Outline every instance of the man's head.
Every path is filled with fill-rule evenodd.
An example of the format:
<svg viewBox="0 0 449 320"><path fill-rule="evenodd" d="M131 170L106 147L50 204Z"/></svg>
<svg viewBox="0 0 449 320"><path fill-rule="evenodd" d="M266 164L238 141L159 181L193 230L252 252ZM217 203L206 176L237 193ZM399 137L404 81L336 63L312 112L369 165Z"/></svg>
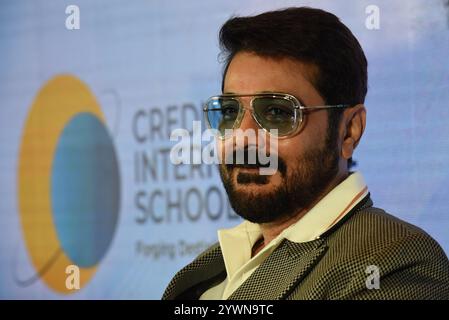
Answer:
<svg viewBox="0 0 449 320"><path fill-rule="evenodd" d="M352 154L360 139L365 126L365 111L363 104L367 90L367 61L359 43L347 27L342 24L336 16L321 10L308 8L291 8L285 10L269 12L257 16L232 18L225 23L220 32L220 43L226 59L222 85L222 93L253 94L264 92L281 92L293 95L306 107L327 105L348 104L353 107L342 110L335 109L306 111L301 129L293 134L277 141L279 171L273 175L260 177L258 170L237 165L220 165L220 173L234 210L244 218L254 222L261 223L285 220L312 206L316 200L326 192L333 183L346 176L352 158ZM250 112L246 112L240 124L241 129L259 129ZM221 148L235 148L234 138L220 141ZM241 97L241 101L248 110L251 97Z"/></svg>

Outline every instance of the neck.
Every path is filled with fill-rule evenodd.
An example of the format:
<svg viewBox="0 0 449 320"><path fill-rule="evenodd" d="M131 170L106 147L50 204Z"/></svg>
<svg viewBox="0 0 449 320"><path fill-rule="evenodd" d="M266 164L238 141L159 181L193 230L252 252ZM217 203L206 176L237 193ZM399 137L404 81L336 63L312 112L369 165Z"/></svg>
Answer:
<svg viewBox="0 0 449 320"><path fill-rule="evenodd" d="M326 188L307 208L300 208L296 214L286 219L265 223L260 224L261 232L262 230L263 241L258 241L253 248L253 256L255 255L268 244L274 239L284 230L301 219L308 211L312 208L326 195L345 179L347 178L348 174L346 171L345 174L341 174L336 176Z"/></svg>

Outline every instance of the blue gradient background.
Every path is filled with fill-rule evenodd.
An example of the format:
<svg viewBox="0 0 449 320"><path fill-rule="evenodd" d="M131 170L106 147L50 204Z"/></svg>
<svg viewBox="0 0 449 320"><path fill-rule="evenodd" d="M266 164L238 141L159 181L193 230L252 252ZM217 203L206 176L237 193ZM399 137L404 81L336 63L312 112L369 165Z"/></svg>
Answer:
<svg viewBox="0 0 449 320"><path fill-rule="evenodd" d="M222 23L232 15L255 14L269 9L305 5L326 9L336 14L354 33L361 43L369 62L369 90L366 102L368 112L366 133L354 157L366 179L375 205L422 228L435 238L449 254L449 73L449 9L443 0L348 1L239 1L235 0L151 1L83 1L9 0L0 3L0 298L46 298L50 299L109 298L159 298L168 282L178 269L193 259L194 254L171 258L148 259L135 253L135 241L166 242L179 239L216 241L216 229L235 225L238 221L200 219L197 223L136 224L136 216L133 156L136 149L152 149L167 146L169 142L156 140L138 146L132 134L132 118L139 109L193 103L199 106L207 97L220 92L221 66L218 59L217 33ZM60 296L38 281L27 287L19 286L15 278L26 279L35 274L25 247L18 214L16 177L20 139L27 113L39 88L50 78L59 73L72 73L88 84L103 110L118 160L121 198L115 233L93 279L80 291L68 296ZM215 172L210 180L193 179L189 181L150 181L144 188L187 188L195 183L200 189L219 180ZM65 7L72 4L78 5L81 11L81 30L68 31L65 27ZM376 4L380 10L380 30L367 30L365 7ZM95 258L76 258L89 265ZM92 257L99 257L103 249L99 247Z"/></svg>

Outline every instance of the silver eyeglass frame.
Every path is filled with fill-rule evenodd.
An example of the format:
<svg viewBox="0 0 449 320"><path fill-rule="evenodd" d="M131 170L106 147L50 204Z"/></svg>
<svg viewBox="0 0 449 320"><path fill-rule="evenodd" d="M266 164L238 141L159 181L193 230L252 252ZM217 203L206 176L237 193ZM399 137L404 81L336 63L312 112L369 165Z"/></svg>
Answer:
<svg viewBox="0 0 449 320"><path fill-rule="evenodd" d="M294 96L288 93L274 92L262 92L264 93L244 94L225 94L213 96L208 99L207 100L203 107L203 112L208 128L217 130L216 128L212 128L207 113L211 110L221 110L220 108L214 109L209 109L208 106L211 101L216 101L223 98L234 98L239 104L239 111L232 128L228 128L233 130L239 128L243 119L246 110L250 112L253 119L259 127L269 134L271 134L260 122L255 114L253 103L256 98L264 97L267 98L281 98L293 102L294 112L294 122L295 124L291 131L285 134L274 136L278 139L284 139L294 135L299 132L304 122L304 110L315 110L337 108L347 108L352 106L349 104L328 105L314 106L305 106ZM253 97L250 101L250 108L244 107L242 101L238 99L243 97ZM228 135L220 135L217 136L222 140L231 137Z"/></svg>

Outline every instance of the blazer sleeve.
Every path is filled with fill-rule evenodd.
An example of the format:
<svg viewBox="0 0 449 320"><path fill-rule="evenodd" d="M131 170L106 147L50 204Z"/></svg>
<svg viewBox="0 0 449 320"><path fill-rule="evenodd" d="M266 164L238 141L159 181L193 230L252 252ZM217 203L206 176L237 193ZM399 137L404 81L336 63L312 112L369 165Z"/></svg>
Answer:
<svg viewBox="0 0 449 320"><path fill-rule="evenodd" d="M436 241L424 232L420 230L415 231L390 244L383 247L372 257L370 264L378 268L379 272L379 288L368 289L367 282L369 274L363 273L355 275L348 287L338 299L367 300L369 299L392 300L422 300L426 299L437 300L441 299L449 300L449 261L443 250Z"/></svg>

